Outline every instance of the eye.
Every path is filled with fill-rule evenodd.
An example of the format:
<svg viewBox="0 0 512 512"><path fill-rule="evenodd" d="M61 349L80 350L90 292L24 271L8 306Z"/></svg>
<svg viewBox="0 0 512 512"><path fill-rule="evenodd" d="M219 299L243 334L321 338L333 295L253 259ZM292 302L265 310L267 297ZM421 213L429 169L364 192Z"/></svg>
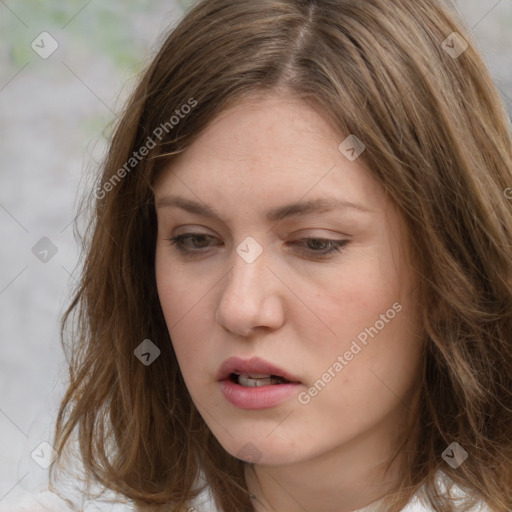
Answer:
<svg viewBox="0 0 512 512"><path fill-rule="evenodd" d="M303 238L296 242L290 244L299 246L301 252L311 255L314 257L325 257L341 251L343 246L344 246L350 241L346 240L340 240L317 238Z"/></svg>
<svg viewBox="0 0 512 512"><path fill-rule="evenodd" d="M167 239L169 241L181 252L185 254L189 254L195 252L205 252L200 249L206 249L210 247L209 242L215 238L211 235L206 234L202 233L188 233L180 235L174 236ZM189 241L193 241L192 246L185 244Z"/></svg>
<svg viewBox="0 0 512 512"><path fill-rule="evenodd" d="M303 238L297 241L288 244L297 247L300 253L313 258L323 258L341 252L343 246L345 246L350 240L341 240L317 238ZM214 236L202 233L187 233L168 238L167 240L180 252L191 256L203 253L214 245L210 243L217 238Z"/></svg>

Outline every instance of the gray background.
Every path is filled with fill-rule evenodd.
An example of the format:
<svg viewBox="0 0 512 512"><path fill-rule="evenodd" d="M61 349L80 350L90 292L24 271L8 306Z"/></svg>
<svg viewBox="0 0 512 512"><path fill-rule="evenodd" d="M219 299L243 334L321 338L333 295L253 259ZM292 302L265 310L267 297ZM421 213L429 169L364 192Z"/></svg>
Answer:
<svg viewBox="0 0 512 512"><path fill-rule="evenodd" d="M65 2L0 1L0 176L0 231L2 239L0 262L0 509L3 502L14 501L47 486L47 472L34 461L30 454L44 441L51 442L56 411L64 389L66 369L59 337L59 319L69 299L80 248L74 238L72 221L77 213L78 198L92 186L92 179L105 152L109 126L136 82L136 74L152 55L167 30L176 24L189 2L168 1L114 0L107 2L77 0ZM512 113L512 0L458 0L457 5L474 34L508 107ZM50 57L42 59L30 46L43 30L49 33L60 45ZM38 241L46 236L52 243ZM58 251L52 257L51 246ZM106 510L97 505L92 510Z"/></svg>

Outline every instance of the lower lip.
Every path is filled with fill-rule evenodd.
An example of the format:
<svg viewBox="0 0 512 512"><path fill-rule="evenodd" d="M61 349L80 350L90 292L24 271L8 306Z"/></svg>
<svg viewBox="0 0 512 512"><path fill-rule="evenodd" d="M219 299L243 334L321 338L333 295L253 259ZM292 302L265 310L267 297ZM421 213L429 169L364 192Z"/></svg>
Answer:
<svg viewBox="0 0 512 512"><path fill-rule="evenodd" d="M257 387L248 387L242 386L228 379L220 381L221 390L228 402L237 407L243 409L263 409L272 407L281 403L292 395L297 394L300 384L298 383L288 383L269 385Z"/></svg>

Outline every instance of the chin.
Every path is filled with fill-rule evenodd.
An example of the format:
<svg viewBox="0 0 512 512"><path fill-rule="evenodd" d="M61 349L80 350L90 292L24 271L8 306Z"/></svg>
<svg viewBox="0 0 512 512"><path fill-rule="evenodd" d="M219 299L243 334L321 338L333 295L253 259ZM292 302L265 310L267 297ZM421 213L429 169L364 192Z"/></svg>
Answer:
<svg viewBox="0 0 512 512"><path fill-rule="evenodd" d="M246 434L238 436L235 433L232 437L224 435L222 439L217 438L219 442L228 453L237 458L246 462L256 464L262 464L272 466L291 464L296 462L301 459L301 455L297 450L295 443L278 439L271 440L264 437L265 436L252 438Z"/></svg>

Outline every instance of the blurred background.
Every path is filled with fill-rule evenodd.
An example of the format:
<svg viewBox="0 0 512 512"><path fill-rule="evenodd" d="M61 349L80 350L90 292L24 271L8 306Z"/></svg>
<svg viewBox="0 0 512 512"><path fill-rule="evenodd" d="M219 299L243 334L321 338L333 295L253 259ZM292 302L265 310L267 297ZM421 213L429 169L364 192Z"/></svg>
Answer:
<svg viewBox="0 0 512 512"><path fill-rule="evenodd" d="M59 321L74 285L80 247L73 234L73 223L82 194L91 188L96 171L105 153L110 126L136 82L137 73L146 65L168 32L181 18L192 2L188 0L111 0L105 3L94 0L31 0L0 0L0 233L3 241L0 264L0 506L47 487L47 465L51 459L53 428L57 409L64 390L67 372L59 335ZM512 108L512 0L457 0L457 8L472 31L511 114ZM90 510L109 510L96 503Z"/></svg>

